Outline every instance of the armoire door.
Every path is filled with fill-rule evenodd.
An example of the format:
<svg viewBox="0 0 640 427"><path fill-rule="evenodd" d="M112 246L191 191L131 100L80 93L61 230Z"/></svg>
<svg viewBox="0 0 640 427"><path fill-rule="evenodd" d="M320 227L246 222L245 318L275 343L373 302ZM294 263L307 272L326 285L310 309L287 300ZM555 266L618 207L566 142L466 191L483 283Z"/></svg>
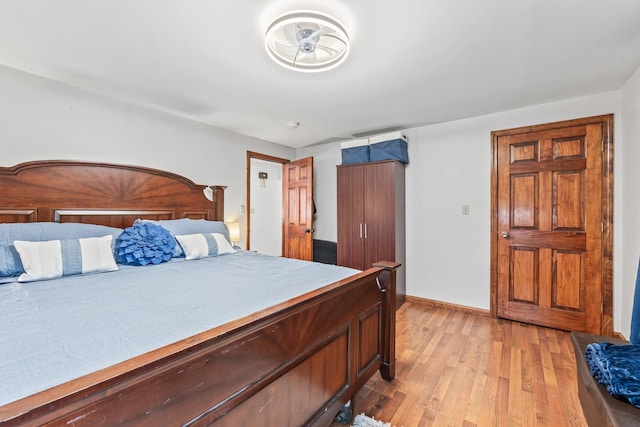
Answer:
<svg viewBox="0 0 640 427"><path fill-rule="evenodd" d="M608 159L611 123L611 116L605 116L592 120L586 119L507 131L493 132L496 160L495 217L494 238L496 253L495 268L497 315L506 318L561 329L600 334L604 332L603 317L605 304L610 305L611 296L608 270L610 261L605 254L610 253L610 227L611 181L607 179L609 168Z"/></svg>
<svg viewBox="0 0 640 427"><path fill-rule="evenodd" d="M364 264L368 269L373 263L381 261L395 261L397 257L395 250L395 226L396 222L394 205L395 189L395 167L404 167L394 161L385 163L373 163L364 168L364 181L363 185L364 199L364 237L365 241L364 254Z"/></svg>
<svg viewBox="0 0 640 427"><path fill-rule="evenodd" d="M364 259L365 255L364 228L364 168L359 166L343 167L337 169L338 179L337 201L338 207L338 214L337 233L338 237L337 264L362 270L366 269Z"/></svg>

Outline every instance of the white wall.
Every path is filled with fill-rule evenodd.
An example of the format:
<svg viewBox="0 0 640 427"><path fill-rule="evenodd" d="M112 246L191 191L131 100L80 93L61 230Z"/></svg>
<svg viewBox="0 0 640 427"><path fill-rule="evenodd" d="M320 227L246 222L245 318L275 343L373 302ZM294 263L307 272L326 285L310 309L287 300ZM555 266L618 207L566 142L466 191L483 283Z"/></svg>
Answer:
<svg viewBox="0 0 640 427"><path fill-rule="evenodd" d="M409 164L406 170L407 291L409 295L483 309L490 309L490 217L491 131L610 113L614 113L615 176L620 176L621 162L619 147L622 143L620 128L620 91L614 91L590 96L451 122L404 130L409 139ZM327 206L327 211L318 211L317 228L325 240L336 240L336 175L335 166L341 162L339 143L298 150L297 157L315 155L316 201L319 206ZM622 295L618 262L614 268L614 328L621 331L628 322L620 310ZM621 180L615 179L615 202L614 222L619 225L621 216ZM615 226L614 235L615 254L620 254L622 229ZM470 215L462 216L461 211L462 204L470 206Z"/></svg>
<svg viewBox="0 0 640 427"><path fill-rule="evenodd" d="M293 158L296 153L293 149L199 123L161 112L115 100L111 98L35 76L16 70L0 66L0 117L3 123L0 127L0 166L8 166L27 161L49 159L85 160L138 165L166 170L185 176L199 184L226 185L225 208L225 221L241 221L241 241L245 241L244 216L240 216L240 206L246 203L246 151L250 150L278 157Z"/></svg>
<svg viewBox="0 0 640 427"><path fill-rule="evenodd" d="M314 239L331 241L335 242L337 239L337 197L336 193L337 181L337 176L336 165L341 164L341 151L339 143L331 143L299 149L297 152L297 159L313 156L314 172L314 199L316 207L316 214L314 217Z"/></svg>
<svg viewBox="0 0 640 427"><path fill-rule="evenodd" d="M282 255L282 172L282 164L264 161L260 159L251 159L251 189L250 218L251 224L250 249L262 253L277 256ZM268 177L263 186L258 177L260 172L266 172Z"/></svg>
<svg viewBox="0 0 640 427"><path fill-rule="evenodd" d="M630 337L630 329L631 315L640 250L640 67L623 86L621 90L622 144L617 144L618 154L617 158L621 159L620 166L615 176L620 182L621 190L621 196L616 206L621 212L621 221L615 225L619 230L620 244L615 247L620 249L615 253L614 282L620 292L618 300L614 302L614 311L620 312L621 322L614 324L616 330L622 332L626 337Z"/></svg>

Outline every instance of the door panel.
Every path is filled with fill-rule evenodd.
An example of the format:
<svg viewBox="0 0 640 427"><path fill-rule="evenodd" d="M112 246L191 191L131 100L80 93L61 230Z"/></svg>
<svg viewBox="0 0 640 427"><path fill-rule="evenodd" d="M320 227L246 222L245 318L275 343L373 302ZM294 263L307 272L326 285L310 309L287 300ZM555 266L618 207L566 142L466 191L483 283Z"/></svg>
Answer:
<svg viewBox="0 0 640 427"><path fill-rule="evenodd" d="M496 155L495 187L496 279L496 314L501 317L562 329L582 331L601 334L602 328L601 309L603 305L603 208L606 204L602 201L604 123L597 122L538 129L534 128L494 133L494 148Z"/></svg>
<svg viewBox="0 0 640 427"><path fill-rule="evenodd" d="M511 178L511 196L513 208L512 207L511 218L512 228L525 229L536 229L538 223L537 219L538 211L538 178L538 174L514 174Z"/></svg>
<svg viewBox="0 0 640 427"><path fill-rule="evenodd" d="M525 303L538 304L538 271L537 267L539 258L538 255L539 251L537 248L513 247L511 250L511 259L513 260L510 284L510 300L517 301Z"/></svg>
<svg viewBox="0 0 640 427"><path fill-rule="evenodd" d="M292 258L306 260L313 260L313 158L309 157L288 163L283 165L283 185L284 189L283 206L283 220L284 240L283 257Z"/></svg>
<svg viewBox="0 0 640 427"><path fill-rule="evenodd" d="M337 169L339 187L338 188L338 216L339 220L337 226L338 243L337 254L337 264L363 270L365 269L364 254L365 243L363 238L365 221L364 216L364 167L355 166Z"/></svg>
<svg viewBox="0 0 640 427"><path fill-rule="evenodd" d="M365 185L365 195L364 221L365 225L364 236L366 241L364 263L364 268L369 268L376 262L383 260L395 260L395 246L389 243L395 241L394 232L394 225L396 221L385 207L394 206L394 192L392 187L394 183L394 163L373 164L366 168L364 179L372 185Z"/></svg>
<svg viewBox="0 0 640 427"><path fill-rule="evenodd" d="M584 252L575 252L558 250L553 252L552 308L567 310L584 311L584 297L583 292L585 286L582 274L584 270Z"/></svg>

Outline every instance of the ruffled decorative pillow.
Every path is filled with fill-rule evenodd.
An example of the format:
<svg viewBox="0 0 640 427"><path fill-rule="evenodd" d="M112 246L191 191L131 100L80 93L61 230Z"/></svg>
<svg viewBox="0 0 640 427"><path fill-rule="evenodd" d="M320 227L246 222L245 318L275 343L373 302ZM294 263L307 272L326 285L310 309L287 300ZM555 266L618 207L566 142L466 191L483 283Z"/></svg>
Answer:
<svg viewBox="0 0 640 427"><path fill-rule="evenodd" d="M132 226L125 229L120 235L116 244L117 256L117 261L122 264L139 265L159 264L170 260L174 251L176 242L170 232L162 227L149 222L141 221L136 221Z"/></svg>

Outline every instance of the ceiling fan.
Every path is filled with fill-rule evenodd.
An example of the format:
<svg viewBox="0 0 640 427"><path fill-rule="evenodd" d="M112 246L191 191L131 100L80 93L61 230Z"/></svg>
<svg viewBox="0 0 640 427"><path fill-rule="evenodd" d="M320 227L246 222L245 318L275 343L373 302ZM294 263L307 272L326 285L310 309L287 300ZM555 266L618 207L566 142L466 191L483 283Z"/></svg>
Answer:
<svg viewBox="0 0 640 427"><path fill-rule="evenodd" d="M297 11L280 16L271 23L266 31L265 46L268 53L278 64L297 71L314 72L327 70L335 67L346 59L349 49L349 39L345 29L338 21L327 15L318 12L304 11Z"/></svg>

